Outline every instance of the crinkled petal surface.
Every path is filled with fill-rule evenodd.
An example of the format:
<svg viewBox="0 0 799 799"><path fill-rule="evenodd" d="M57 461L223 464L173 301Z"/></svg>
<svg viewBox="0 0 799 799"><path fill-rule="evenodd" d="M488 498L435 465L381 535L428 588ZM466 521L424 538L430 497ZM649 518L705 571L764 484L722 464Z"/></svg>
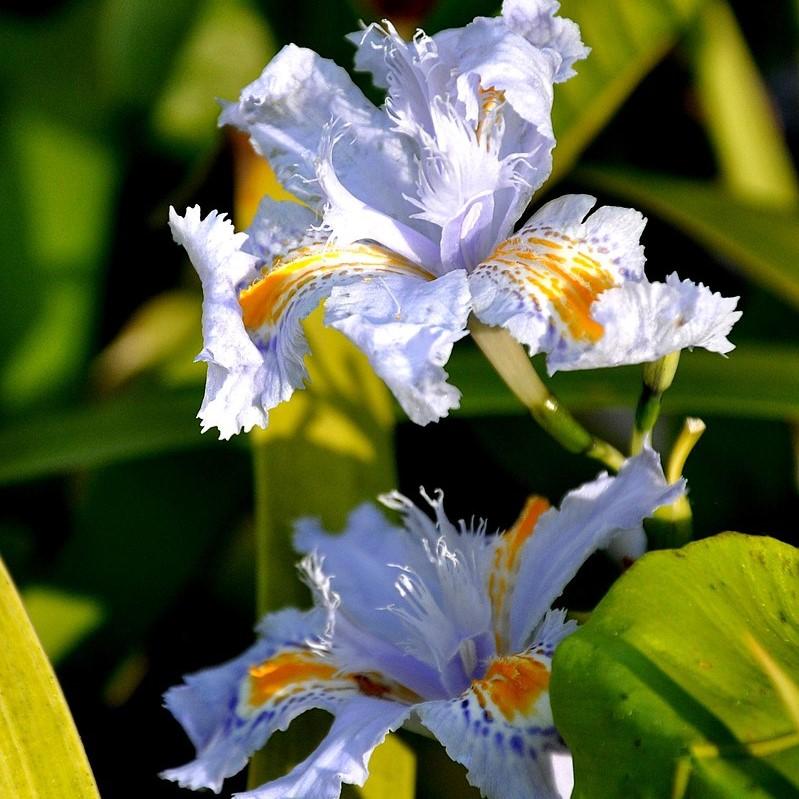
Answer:
<svg viewBox="0 0 799 799"><path fill-rule="evenodd" d="M264 385L264 363L260 352L242 325L241 312L237 300L237 290L255 277L258 258L241 250L248 239L245 233L235 233L232 223L215 211L202 219L199 207L195 206L181 216L170 208L170 224L175 241L184 246L201 280L203 288L203 330L204 348L197 358L209 364L205 393L199 414L203 431L217 426L221 438L228 438L243 429L247 431L256 425L267 426L267 413L259 399Z"/></svg>
<svg viewBox="0 0 799 799"><path fill-rule="evenodd" d="M684 481L670 485L666 482L658 455L647 447L641 454L629 459L615 477L604 474L566 495L559 509L552 508L541 515L522 545L516 579L510 591L510 651L523 651L537 624L586 560L595 550L608 544L615 534L637 526L659 506L673 502L684 490Z"/></svg>
<svg viewBox="0 0 799 799"><path fill-rule="evenodd" d="M248 238L243 247L245 251L255 256L266 265L270 264L274 259L313 241L316 235L313 228L321 223L319 217L305 205L291 201L278 201L266 196L260 202L254 219L247 231Z"/></svg>
<svg viewBox="0 0 799 799"><path fill-rule="evenodd" d="M409 155L399 137L391 131L387 117L364 97L343 68L311 51L291 44L286 46L272 59L258 79L243 89L238 103L227 104L220 118L220 124L232 124L249 134L254 147L270 161L283 185L319 212L326 198L321 194L316 177L316 160L320 152L324 132L330 122L339 122L351 129L352 141L337 151L336 171L349 190L373 207L387 212L384 202L390 202L400 210L406 208L401 189L403 185L410 186ZM392 192L385 191L374 175L393 176Z"/></svg>
<svg viewBox="0 0 799 799"><path fill-rule="evenodd" d="M467 334L466 325L470 308L470 299L466 275L461 272L453 272L428 282L400 274L378 275L368 281L361 281L333 289L326 306L326 323L344 333L366 354L377 374L385 381L411 420L422 425L437 420L459 405L460 391L447 384L445 367L455 342Z"/></svg>
<svg viewBox="0 0 799 799"><path fill-rule="evenodd" d="M571 20L556 16L560 3L555 0L504 0L502 7L502 16L507 26L520 35L533 45L557 58L557 65L555 69L555 82L561 82L574 75L573 65L575 61L585 58L591 50L584 46L581 40L579 27Z"/></svg>
<svg viewBox="0 0 799 799"><path fill-rule="evenodd" d="M554 726L548 691L552 654L555 644L574 627L563 623L563 613L557 612L549 617L542 630L543 636L531 649L520 654L498 657L491 662L483 678L473 681L469 688L454 699L424 703L415 709L419 719L444 745L450 757L466 767L469 782L480 790L487 799L555 799L559 797L551 767L551 754L564 748Z"/></svg>
<svg viewBox="0 0 799 799"><path fill-rule="evenodd" d="M654 361L673 352L698 346L724 355L735 347L726 337L742 314L736 310L738 297L729 298L713 292L704 285L682 280L673 272L665 283L631 282L609 290L600 295L592 307L592 316L606 332L590 349L552 351L547 362L549 371L585 369Z"/></svg>
<svg viewBox="0 0 799 799"><path fill-rule="evenodd" d="M313 753L286 776L251 791L236 794L237 799L336 799L340 794L342 782L362 786L368 777L368 762L372 753L389 732L401 726L412 710L409 706L370 697L356 697L345 702L337 712L330 730L325 738Z"/></svg>

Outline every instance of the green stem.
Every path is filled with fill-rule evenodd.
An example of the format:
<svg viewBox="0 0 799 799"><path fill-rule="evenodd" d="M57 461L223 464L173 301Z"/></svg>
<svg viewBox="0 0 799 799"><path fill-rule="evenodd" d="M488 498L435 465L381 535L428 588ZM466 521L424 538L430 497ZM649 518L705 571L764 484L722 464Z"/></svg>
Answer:
<svg viewBox="0 0 799 799"><path fill-rule="evenodd" d="M682 494L673 504L659 508L645 524L650 549L677 548L689 542L693 535L693 518L691 506L687 496ZM691 452L705 430L705 425L701 419L690 417L685 420L681 432L676 441L669 458L665 473L668 483L675 483L681 478L686 461Z"/></svg>
<svg viewBox="0 0 799 799"><path fill-rule="evenodd" d="M673 381L679 363L680 351L678 350L654 362L645 364L643 370L643 380L642 391L638 401L635 417L635 423L631 443L631 454L638 454L643 448L644 443L651 434L660 414L662 397Z"/></svg>
<svg viewBox="0 0 799 799"><path fill-rule="evenodd" d="M271 477L274 472L274 458L270 451L270 435L257 427L250 434L253 463L254 489L254 537L256 584L256 612L259 619L266 613L276 610L287 602L291 603L298 591L299 581L295 579L294 564L296 557L291 545L291 536L277 525L272 510L273 500L270 496ZM250 760L247 784L250 790L281 776L308 754L308 742L321 739L318 720L309 717L294 723L290 731L272 736L267 747L256 752Z"/></svg>
<svg viewBox="0 0 799 799"><path fill-rule="evenodd" d="M529 411L538 424L566 449L598 460L614 472L619 470L624 462L624 456L609 443L592 435L579 423L549 390L541 380L524 350L503 328L486 326L472 316L469 325L473 339L508 387Z"/></svg>

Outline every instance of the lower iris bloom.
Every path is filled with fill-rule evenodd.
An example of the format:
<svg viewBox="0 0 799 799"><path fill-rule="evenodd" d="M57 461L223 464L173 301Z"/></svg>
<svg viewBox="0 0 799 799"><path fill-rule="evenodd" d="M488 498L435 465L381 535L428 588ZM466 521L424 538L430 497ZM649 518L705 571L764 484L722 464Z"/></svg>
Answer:
<svg viewBox="0 0 799 799"><path fill-rule="evenodd" d="M649 449L627 462L616 477L603 475L568 494L558 510L538 497L529 499L517 523L502 535L486 535L486 524L454 526L444 513L441 497L426 498L435 513L433 520L397 492L383 498L384 504L402 514L403 527L392 526L373 506L362 506L352 514L343 535L329 535L311 520L298 523L295 544L305 556L300 566L314 594L315 608L306 612L290 609L267 615L259 625L257 642L241 656L221 666L191 675L166 694L166 705L182 725L198 751L195 760L162 775L188 788L220 790L224 779L242 770L251 755L305 710L321 708L335 716L331 728L317 749L287 775L242 795L248 799L336 799L343 783L364 784L369 756L387 733L405 724L421 725L444 745L449 756L466 767L469 781L490 799L539 799L557 796L549 755L564 748L554 725L547 691L554 648L576 625L552 605L589 555L622 531L637 527L656 507L673 501L683 491L683 483L667 486L657 456Z"/></svg>

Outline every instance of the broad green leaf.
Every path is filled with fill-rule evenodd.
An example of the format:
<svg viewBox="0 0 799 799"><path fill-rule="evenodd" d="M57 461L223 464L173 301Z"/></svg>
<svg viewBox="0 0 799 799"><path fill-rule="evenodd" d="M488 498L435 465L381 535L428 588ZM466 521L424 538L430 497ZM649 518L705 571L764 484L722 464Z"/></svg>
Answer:
<svg viewBox="0 0 799 799"><path fill-rule="evenodd" d="M12 190L9 199L17 206L5 223L17 225L15 229L2 231L6 267L1 280L6 311L0 324L0 336L5 343L0 361L0 405L15 410L54 397L59 389L75 388L88 355L95 314L95 301L101 262L109 237L111 204L118 174L110 146L100 136L66 125L44 113L24 111L7 114L0 131L0 144L5 152L8 166L0 180Z"/></svg>
<svg viewBox="0 0 799 799"><path fill-rule="evenodd" d="M676 379L664 398L664 412L671 413L716 414L771 418L792 418L799 415L799 347L741 344L726 358L705 351L686 352L682 356ZM559 398L571 409L580 411L608 407L633 407L640 391L641 375L639 366L558 373L547 381ZM522 408L477 350L461 345L455 352L448 367L452 383L463 391L460 415L483 415L521 412ZM545 374L543 360L537 357L536 362L540 373Z"/></svg>
<svg viewBox="0 0 799 799"><path fill-rule="evenodd" d="M697 240L710 250L730 260L753 281L770 289L783 299L799 306L799 213L765 208L739 201L719 187L711 183L641 171L609 167L580 168L576 175L582 182L608 192L632 204L655 213Z"/></svg>
<svg viewBox="0 0 799 799"><path fill-rule="evenodd" d="M775 118L774 108L730 6L723 0L708 1L698 16L690 49L694 60L698 97L704 113L703 120L718 158L721 176L731 194L740 199L773 207L795 207L799 196L796 173L782 133Z"/></svg>
<svg viewBox="0 0 799 799"><path fill-rule="evenodd" d="M88 406L30 417L0 428L0 451L5 452L0 467L0 485L133 459L159 453L206 447L242 446L241 441L226 445L217 442L213 432L201 436L195 416L203 390L199 382L179 389L161 388L134 391ZM700 351L684 354L675 382L663 400L666 413L715 414L777 419L799 417L799 348L744 344L726 358ZM609 407L632 407L640 390L640 369L634 366L614 369L558 373L548 382L566 406L577 411ZM448 366L452 383L463 391L460 415L477 416L522 413L522 408L481 355L464 343L457 347ZM369 425L347 423L346 413L334 413L332 404L326 419L308 414L303 436L322 449L351 450L363 463L376 456ZM308 396L299 392L291 401L308 413ZM385 397L384 413L391 405Z"/></svg>
<svg viewBox="0 0 799 799"><path fill-rule="evenodd" d="M25 607L39 637L42 646L51 662L57 663L72 651L83 638L95 630L103 621L105 614L103 607L96 599L71 593L53 586L41 584L27 587L23 593Z"/></svg>
<svg viewBox="0 0 799 799"><path fill-rule="evenodd" d="M799 667L799 550L770 538L727 533L677 549L648 554L617 582L581 629L561 643L554 658L551 695L556 725L574 754L576 785L574 799L628 796L655 797L786 797L799 794L799 732L787 696L794 695ZM787 680L787 694L774 678L777 673Z"/></svg>
<svg viewBox="0 0 799 799"><path fill-rule="evenodd" d="M70 411L46 413L11 423L0 431L0 449L4 454L0 467L0 483L17 482L50 474L88 468L148 455L193 447L218 445L213 434L202 436L195 417L201 396L201 387L188 390L147 394L133 392L95 405L86 405Z"/></svg>
<svg viewBox="0 0 799 799"><path fill-rule="evenodd" d="M22 799L99 799L99 795L85 754L61 690L2 561L0 563L0 727L0 796Z"/></svg>
<svg viewBox="0 0 799 799"><path fill-rule="evenodd" d="M557 144L554 154L553 179L561 178L574 164L581 153L645 76L675 44L686 25L703 4L703 0L661 0L657 2L641 2L637 0L610 0L598 4L581 0L563 0L560 14L575 20L580 25L583 41L593 49L588 58L576 64L577 76L556 88L553 115Z"/></svg>

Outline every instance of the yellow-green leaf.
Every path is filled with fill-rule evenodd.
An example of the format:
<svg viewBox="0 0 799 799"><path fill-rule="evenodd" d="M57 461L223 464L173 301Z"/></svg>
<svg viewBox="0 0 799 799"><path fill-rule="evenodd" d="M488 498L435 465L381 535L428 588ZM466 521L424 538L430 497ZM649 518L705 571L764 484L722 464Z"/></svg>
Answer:
<svg viewBox="0 0 799 799"><path fill-rule="evenodd" d="M580 154L644 77L674 45L687 24L702 5L704 0L660 0L656 2L642 2L638 0L606 0L602 2L586 2L582 0L563 0L560 14L575 20L580 26L583 40L592 50L590 56L576 65L577 76L556 88L553 119L558 144L554 153L553 179L561 177L573 166Z"/></svg>
<svg viewBox="0 0 799 799"><path fill-rule="evenodd" d="M0 561L0 705L0 796L16 799L100 799L90 767L56 677L44 653L4 564Z"/></svg>
<svg viewBox="0 0 799 799"><path fill-rule="evenodd" d="M357 791L363 799L413 799L415 794L416 760L414 753L398 736L391 734L385 740L374 752L369 762L369 777L365 785Z"/></svg>
<svg viewBox="0 0 799 799"><path fill-rule="evenodd" d="M704 122L718 159L721 175L729 191L739 199L775 207L791 207L799 201L799 187L795 170L770 98L730 6L723 0L706 2L697 19L691 50L695 63L696 87L704 115Z"/></svg>
<svg viewBox="0 0 799 799"><path fill-rule="evenodd" d="M554 657L551 694L555 722L575 757L575 798L610 799L627 796L703 799L707 797L743 797L781 799L799 795L799 733L793 708L799 664L799 617L797 595L799 580L799 550L769 537L725 533L678 549L650 553L633 566L613 587L581 629L562 643Z"/></svg>

